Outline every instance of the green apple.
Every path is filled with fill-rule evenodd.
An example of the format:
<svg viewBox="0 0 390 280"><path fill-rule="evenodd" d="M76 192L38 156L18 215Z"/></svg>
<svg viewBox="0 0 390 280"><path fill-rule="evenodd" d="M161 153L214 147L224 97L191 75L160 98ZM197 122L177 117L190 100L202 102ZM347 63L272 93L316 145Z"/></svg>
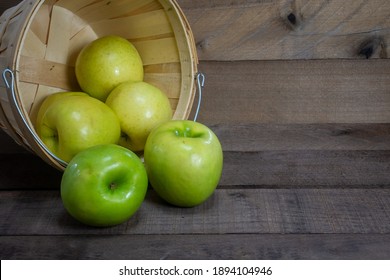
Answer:
<svg viewBox="0 0 390 280"><path fill-rule="evenodd" d="M39 126L37 128L37 132L40 138L50 151L63 160L68 162L79 152L92 146L103 144L113 144L118 143L120 136L120 126L118 118L112 110L104 103L87 95L69 95L65 97L59 98L48 106L43 106L38 114L42 116Z"/></svg>
<svg viewBox="0 0 390 280"><path fill-rule="evenodd" d="M115 88L109 95L105 103L115 112L119 119L121 127L122 135L119 144L133 151L138 152L143 150L147 138L151 130L158 125L172 119L172 111L168 97L158 88L146 82L124 82Z"/></svg>
<svg viewBox="0 0 390 280"><path fill-rule="evenodd" d="M70 161L63 174L61 182L61 197L65 208L71 216L85 224L93 226L111 226L123 223L131 217L139 208L144 200L148 186L148 181L146 171L143 164L137 155L125 148L118 145L110 144L91 147L79 153Z"/></svg>
<svg viewBox="0 0 390 280"><path fill-rule="evenodd" d="M126 81L142 81L144 76L144 72L142 60L137 50L132 43L122 37L111 35L94 40L83 48L76 59L75 70L77 80L82 90L99 100L104 101L115 86Z"/></svg>
<svg viewBox="0 0 390 280"><path fill-rule="evenodd" d="M202 203L212 195L218 184L222 173L223 163L223 151L219 140L212 130L206 126L200 123L188 120L172 120L161 125L152 130L146 142L144 153L144 160L150 184L157 193L165 200L174 205L182 207L192 207Z"/></svg>

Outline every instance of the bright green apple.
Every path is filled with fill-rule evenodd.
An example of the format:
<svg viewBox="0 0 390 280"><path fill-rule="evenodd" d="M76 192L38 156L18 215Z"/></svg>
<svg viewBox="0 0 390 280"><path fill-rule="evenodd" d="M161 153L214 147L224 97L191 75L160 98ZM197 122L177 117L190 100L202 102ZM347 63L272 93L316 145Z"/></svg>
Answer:
<svg viewBox="0 0 390 280"><path fill-rule="evenodd" d="M172 119L172 111L168 97L158 88L146 82L124 82L115 88L109 95L105 103L115 112L119 119L121 127L122 135L119 144L133 151L138 152L143 150L147 138L151 130L158 125Z"/></svg>
<svg viewBox="0 0 390 280"><path fill-rule="evenodd" d="M112 110L104 103L87 95L68 95L53 102L48 106L42 107L42 112L38 112L42 117L39 127L37 127L37 133L50 151L63 160L68 162L79 152L92 146L103 144L114 144L118 143L120 136L120 126L118 118Z"/></svg>
<svg viewBox="0 0 390 280"><path fill-rule="evenodd" d="M131 42L119 36L111 35L96 39L82 49L76 60L75 71L77 80L82 90L99 100L104 101L115 86L126 81L143 81L144 73L142 60L137 50Z"/></svg>
<svg viewBox="0 0 390 280"><path fill-rule="evenodd" d="M153 130L150 134L145 145L144 156L145 165L148 175L149 181L154 190L165 200L174 205L182 207L192 207L201 204L212 195L218 184L222 173L223 163L223 151L219 140L210 128L200 123L188 120L174 120L162 124Z"/></svg>
<svg viewBox="0 0 390 280"><path fill-rule="evenodd" d="M70 161L63 174L61 185L61 197L65 208L74 218L85 224L93 226L111 226L123 223L131 217L139 208L144 200L147 191L148 183L147 175L144 166L139 157L129 150L118 145L110 144L91 147L79 153Z"/></svg>

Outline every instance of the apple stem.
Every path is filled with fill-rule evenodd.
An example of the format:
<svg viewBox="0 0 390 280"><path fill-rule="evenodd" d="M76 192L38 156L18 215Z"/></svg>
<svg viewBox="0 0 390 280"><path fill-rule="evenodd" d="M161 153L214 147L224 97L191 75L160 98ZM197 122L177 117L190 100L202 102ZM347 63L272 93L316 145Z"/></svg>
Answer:
<svg viewBox="0 0 390 280"><path fill-rule="evenodd" d="M110 183L109 187L111 190L116 189L117 185L116 187L116 184L112 182L113 183Z"/></svg>

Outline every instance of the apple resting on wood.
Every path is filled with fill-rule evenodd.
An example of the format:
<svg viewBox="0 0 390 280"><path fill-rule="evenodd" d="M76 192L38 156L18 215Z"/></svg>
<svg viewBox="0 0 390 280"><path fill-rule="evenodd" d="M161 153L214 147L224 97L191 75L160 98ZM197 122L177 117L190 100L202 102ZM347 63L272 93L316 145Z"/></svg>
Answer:
<svg viewBox="0 0 390 280"><path fill-rule="evenodd" d="M201 204L212 195L218 184L221 176L223 164L223 154L221 145L216 135L206 126L197 122L186 120L172 120L161 125L152 130L147 140L144 151L144 159L149 181L154 190L165 200L174 205L182 207L192 207Z"/></svg>
<svg viewBox="0 0 390 280"><path fill-rule="evenodd" d="M61 196L64 206L70 215L81 222L88 225L95 226L113 226L124 222L130 218L139 208L144 200L147 191L148 183L146 171L139 157L129 150L118 145L109 144L91 147L77 154L70 162L66 168L62 177L61 186Z"/></svg>

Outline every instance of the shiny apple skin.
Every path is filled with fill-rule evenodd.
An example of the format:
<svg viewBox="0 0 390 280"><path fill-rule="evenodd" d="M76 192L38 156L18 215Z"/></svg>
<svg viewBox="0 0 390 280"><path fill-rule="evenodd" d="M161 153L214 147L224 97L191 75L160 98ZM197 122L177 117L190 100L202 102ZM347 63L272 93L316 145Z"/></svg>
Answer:
<svg viewBox="0 0 390 280"><path fill-rule="evenodd" d="M61 183L61 197L65 208L69 214L79 221L87 225L99 227L114 226L122 223L126 221L135 214L144 200L148 186L147 174L142 162L139 157L129 150L120 146L111 144L112 145L101 145L90 148L76 155L69 164L64 172Z"/></svg>
<svg viewBox="0 0 390 280"><path fill-rule="evenodd" d="M219 140L212 130L200 123L187 120L172 120L161 125L154 129L150 134L145 145L144 156L145 164L148 175L149 181L154 190L166 201L174 205L181 207L191 207L196 206L206 201L214 192L217 187L222 174L223 162L223 154L222 147Z"/></svg>
<svg viewBox="0 0 390 280"><path fill-rule="evenodd" d="M143 151L147 138L152 129L160 124L172 120L172 109L168 97L158 88L147 82L126 82L117 86L109 95L105 103L115 112L119 119L122 133L119 144L135 152L139 152Z"/></svg>
<svg viewBox="0 0 390 280"><path fill-rule="evenodd" d="M43 112L39 127L37 128L38 134L41 139L50 151L63 160L68 162L79 152L93 146L103 144L114 144L118 143L120 136L120 124L118 119L114 112L104 103L88 95L68 95L57 100L45 108L45 112Z"/></svg>
<svg viewBox="0 0 390 280"><path fill-rule="evenodd" d="M83 91L104 102L112 89L121 83L127 81L142 81L144 76L144 72L142 59L138 51L132 43L119 36L111 35L99 38L89 44L83 48L77 57L75 67L76 78L82 90Z"/></svg>

